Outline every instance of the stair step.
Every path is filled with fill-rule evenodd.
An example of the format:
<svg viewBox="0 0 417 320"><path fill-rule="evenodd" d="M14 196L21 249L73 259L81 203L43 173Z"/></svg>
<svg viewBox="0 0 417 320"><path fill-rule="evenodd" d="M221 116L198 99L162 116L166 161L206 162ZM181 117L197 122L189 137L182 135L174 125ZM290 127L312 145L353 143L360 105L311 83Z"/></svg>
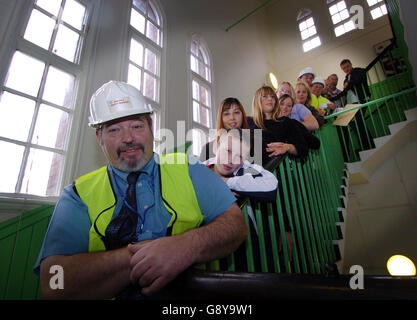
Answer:
<svg viewBox="0 0 417 320"><path fill-rule="evenodd" d="M391 135L386 135L388 136L385 136L377 138L374 139L375 147L378 148L385 144L391 137Z"/></svg>
<svg viewBox="0 0 417 320"><path fill-rule="evenodd" d="M398 132L404 127L406 126L408 122L407 121L403 121L401 122L397 122L399 123L392 124L388 126L390 131L391 135L395 135Z"/></svg>
<svg viewBox="0 0 417 320"><path fill-rule="evenodd" d="M415 108L407 110L404 112L407 119L407 120L411 121L413 120L417 120L417 108Z"/></svg>
<svg viewBox="0 0 417 320"><path fill-rule="evenodd" d="M361 161L362 162L369 158L376 150L377 149L370 149L368 150L360 151L359 154Z"/></svg>

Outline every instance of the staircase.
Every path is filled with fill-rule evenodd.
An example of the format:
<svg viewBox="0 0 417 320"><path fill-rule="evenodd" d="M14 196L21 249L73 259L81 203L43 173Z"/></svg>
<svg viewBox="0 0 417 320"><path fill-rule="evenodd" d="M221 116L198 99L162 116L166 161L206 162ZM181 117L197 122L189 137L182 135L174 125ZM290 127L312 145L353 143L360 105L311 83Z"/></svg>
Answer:
<svg viewBox="0 0 417 320"><path fill-rule="evenodd" d="M338 246L341 254L341 258L337 263L340 273L348 273L351 266L357 264L364 266L365 274L375 274L379 275L388 274L384 264L390 256L396 254L404 254L416 262L417 252L415 234L417 227L417 207L416 194L413 182L416 175L412 169L417 167L415 161L417 134L417 107L404 111L406 120L388 126L390 134L374 139L375 148L359 152L360 161L347 163L342 187L341 205L339 212L341 219L337 224L342 236L340 240L335 240L334 244Z"/></svg>
<svg viewBox="0 0 417 320"><path fill-rule="evenodd" d="M417 140L417 108L404 111L407 120L401 122L389 125L390 135L385 136L374 139L374 141L376 148L359 152L360 161L346 164L349 172L349 184L361 184L368 183L370 178L376 169L383 163L404 147L406 144Z"/></svg>

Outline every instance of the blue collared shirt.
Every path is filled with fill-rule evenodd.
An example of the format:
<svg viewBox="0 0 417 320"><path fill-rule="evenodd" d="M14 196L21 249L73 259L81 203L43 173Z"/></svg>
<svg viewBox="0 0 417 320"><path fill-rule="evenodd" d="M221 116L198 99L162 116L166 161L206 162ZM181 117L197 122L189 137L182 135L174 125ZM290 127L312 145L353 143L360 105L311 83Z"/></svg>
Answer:
<svg viewBox="0 0 417 320"><path fill-rule="evenodd" d="M45 236L43 244L34 268L35 273L39 275L40 262L45 258L51 255L62 254L69 255L88 252L89 240L89 232L91 225L87 207L76 194L71 185L65 187L56 206ZM166 235L167 226L171 219L171 215L166 209L161 197L159 183L159 169L153 157L140 171L140 175L136 185L137 210L139 215L137 229L137 241L160 238ZM199 206L203 214L205 224L209 223L228 209L236 200L225 183L213 172L194 159L189 161L189 174L193 184ZM111 180L114 186L117 201L113 216L117 216L123 204L123 197L127 188L127 173L108 165Z"/></svg>

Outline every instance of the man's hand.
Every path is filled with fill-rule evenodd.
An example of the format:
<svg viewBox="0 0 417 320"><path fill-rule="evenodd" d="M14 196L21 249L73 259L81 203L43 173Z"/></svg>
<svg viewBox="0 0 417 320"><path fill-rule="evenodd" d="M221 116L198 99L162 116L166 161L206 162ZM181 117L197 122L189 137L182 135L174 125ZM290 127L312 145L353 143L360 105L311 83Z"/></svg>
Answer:
<svg viewBox="0 0 417 320"><path fill-rule="evenodd" d="M131 282L139 284L142 288L142 294L149 295L158 291L175 278L182 272L193 264L203 263L224 257L234 251L247 236L248 232L243 214L237 204L233 203L225 212L209 223L201 227L189 230L179 235L160 238L153 240L128 245L128 249L132 256L130 260L130 278Z"/></svg>
<svg viewBox="0 0 417 320"><path fill-rule="evenodd" d="M135 244L130 244L128 248L132 255L130 264L131 268L130 279L132 283L138 283L142 289L143 294L148 295L156 293L183 271L195 262L192 255L189 251L190 245L184 241L183 237L179 236L172 236L170 237L164 237L149 241L140 242Z"/></svg>

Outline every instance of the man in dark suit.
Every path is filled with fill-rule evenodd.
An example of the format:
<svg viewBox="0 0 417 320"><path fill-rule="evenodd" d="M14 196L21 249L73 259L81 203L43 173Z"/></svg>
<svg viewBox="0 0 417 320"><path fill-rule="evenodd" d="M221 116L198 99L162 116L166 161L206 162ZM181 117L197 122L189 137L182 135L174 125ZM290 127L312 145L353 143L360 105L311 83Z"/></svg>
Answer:
<svg viewBox="0 0 417 320"><path fill-rule="evenodd" d="M339 99L348 95L348 103L359 104L363 104L370 100L371 95L367 81L367 72L370 71L366 68L358 68L360 67L353 68L351 61L345 58L339 65L346 75L345 80L345 87L343 91L331 99L333 101L339 100ZM359 110L355 115L355 119L357 126L359 138L362 144L364 150L369 149L374 147L373 140L369 131L367 132L365 124L365 120L362 115L364 115L366 111L366 107ZM343 131L346 144L350 143L346 127ZM356 127L353 121L350 124L351 129L355 130ZM369 135L369 141L367 140Z"/></svg>

